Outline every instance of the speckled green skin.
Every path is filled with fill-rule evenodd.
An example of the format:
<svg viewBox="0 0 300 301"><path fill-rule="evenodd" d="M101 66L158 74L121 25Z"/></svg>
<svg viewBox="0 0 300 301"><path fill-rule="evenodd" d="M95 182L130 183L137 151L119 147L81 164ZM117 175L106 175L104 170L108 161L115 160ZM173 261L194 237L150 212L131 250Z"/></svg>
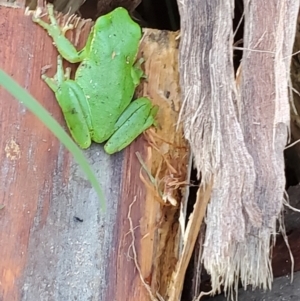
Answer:
<svg viewBox="0 0 300 301"><path fill-rule="evenodd" d="M51 25L33 16L33 20L45 29L52 38L58 51L63 58L73 63L80 62L76 72L74 81L70 79L70 69L65 73L62 66L62 60L59 55L58 60L57 72L53 79L43 75L42 77L54 92L63 112L70 131L74 139L80 147L85 148L89 147L92 141L100 143L107 141L105 151L110 154L119 151L128 145L139 135L154 123L157 110L147 98L141 98L131 102L136 88L143 73L135 62L141 37L141 27L131 19L127 11L123 8L117 8L109 14L98 18L90 33L85 47L79 53L72 44L64 36L64 32L57 23L53 13L53 6L47 5Z"/></svg>

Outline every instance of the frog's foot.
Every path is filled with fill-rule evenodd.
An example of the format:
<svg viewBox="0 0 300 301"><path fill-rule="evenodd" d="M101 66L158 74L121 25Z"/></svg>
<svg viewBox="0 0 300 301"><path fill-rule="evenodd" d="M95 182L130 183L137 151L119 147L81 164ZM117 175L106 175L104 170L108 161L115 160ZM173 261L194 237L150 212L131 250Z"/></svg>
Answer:
<svg viewBox="0 0 300 301"><path fill-rule="evenodd" d="M59 55L58 54L57 61L57 71L53 78L51 78L47 76L44 74L42 74L42 78L53 91L56 92L58 88L59 84L60 85L66 80L70 79L71 68L66 68L66 72L64 72L63 65L62 57Z"/></svg>
<svg viewBox="0 0 300 301"><path fill-rule="evenodd" d="M33 14L32 18L33 22L37 23L38 24L42 27L48 32L50 36L65 34L67 30L73 28L72 25L68 24L65 27L61 28L57 21L56 17L55 17L53 5L49 3L48 5L47 3L48 17L49 15L50 24L42 20L41 17L43 17L40 10L38 10Z"/></svg>
<svg viewBox="0 0 300 301"><path fill-rule="evenodd" d="M136 61L134 65L135 68L137 69L141 69L141 65L145 62L145 59L142 57Z"/></svg>
<svg viewBox="0 0 300 301"><path fill-rule="evenodd" d="M67 67L64 75L64 80L69 80L70 78L71 72L71 68L69 67Z"/></svg>
<svg viewBox="0 0 300 301"><path fill-rule="evenodd" d="M68 23L62 27L61 30L64 36L65 36L66 32L69 30L73 29L74 27L74 25Z"/></svg>
<svg viewBox="0 0 300 301"><path fill-rule="evenodd" d="M39 7L38 6L32 15L32 18L33 22L36 22L41 19L41 17L45 16L44 15L43 13L42 15L42 9Z"/></svg>
<svg viewBox="0 0 300 301"><path fill-rule="evenodd" d="M142 78L146 78L146 76L141 68L141 66L144 62L145 61L144 58L140 58L139 60L134 63L132 70L132 75L133 81L136 86L140 83L140 79Z"/></svg>
<svg viewBox="0 0 300 301"><path fill-rule="evenodd" d="M58 88L58 84L55 78L56 77L51 78L47 76L44 74L43 73L42 78L49 87L55 92L56 92Z"/></svg>
<svg viewBox="0 0 300 301"><path fill-rule="evenodd" d="M159 123L158 122L155 118L158 112L159 108L157 105L153 105L155 106L152 106L149 116L151 116L151 117L148 121L149 123L151 118L152 122L152 124L146 127L146 129L152 125L156 128L161 128Z"/></svg>
<svg viewBox="0 0 300 301"><path fill-rule="evenodd" d="M58 51L62 56L63 58L72 63L77 63L82 61L85 57L87 55L83 48L79 53L74 45L64 36L67 30L68 30L74 27L70 23L70 18L66 25L62 28L58 23L54 14L53 4L48 4L48 15L50 20L50 24L42 20L41 21L41 17L38 13L32 16L32 20L46 30L48 34L53 40L54 44Z"/></svg>

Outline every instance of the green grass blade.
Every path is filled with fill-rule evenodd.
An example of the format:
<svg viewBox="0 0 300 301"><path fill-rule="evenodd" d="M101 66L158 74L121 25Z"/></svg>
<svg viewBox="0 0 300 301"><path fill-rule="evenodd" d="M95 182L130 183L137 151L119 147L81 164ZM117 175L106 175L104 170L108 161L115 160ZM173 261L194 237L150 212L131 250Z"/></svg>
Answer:
<svg viewBox="0 0 300 301"><path fill-rule="evenodd" d="M94 173L82 152L54 118L49 114L47 110L24 89L2 70L0 68L0 84L12 95L23 104L40 119L61 142L72 154L77 162L85 173L88 179L91 183L97 194L99 198L102 209L105 210L106 206L104 198L103 192Z"/></svg>

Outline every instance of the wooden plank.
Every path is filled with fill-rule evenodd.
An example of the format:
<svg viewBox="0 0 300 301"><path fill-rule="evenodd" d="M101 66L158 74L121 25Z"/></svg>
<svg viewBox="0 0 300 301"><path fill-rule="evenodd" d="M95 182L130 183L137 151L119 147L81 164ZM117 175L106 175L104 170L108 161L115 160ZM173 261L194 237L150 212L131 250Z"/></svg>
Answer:
<svg viewBox="0 0 300 301"><path fill-rule="evenodd" d="M187 151L181 130L174 132L180 106L177 66L177 49L176 34L148 30L141 48L146 61L144 69L149 78L143 85L144 93L150 96L161 107L158 119L161 129L141 137L122 153L111 156L105 154L101 146L94 144L85 154L96 173L105 193L108 210L104 213L99 212L99 204L95 193L72 157L38 119L0 87L1 123L1 137L0 198L5 207L0 212L0 300L122 300L149 300L149 295L132 259L128 254L132 240L128 215L129 206L135 198L131 213L131 219L134 226L135 244L143 277L155 293L158 289L163 293L166 286L163 280L168 278L176 261L179 235L177 218L180 199L180 188L166 184L166 175L178 181L186 178L185 171L188 159ZM30 16L25 16L23 10L0 7L0 35L2 43L0 50L0 67L9 74L45 106L60 123L64 125L63 117L51 91L40 79L40 73L43 66L50 64L56 65L57 53L50 39L41 28L32 22ZM146 188L140 177L140 163L135 155L136 150L140 153L151 173L161 180L161 186L177 200L177 206L160 203L150 182ZM84 43L91 24L86 23L79 35L70 33L70 39L79 41L79 49ZM159 151L151 148L147 141L156 134L164 139L153 138ZM162 260L168 268L167 272L160 264ZM174 170L168 166L167 161L171 162Z"/></svg>
<svg viewBox="0 0 300 301"><path fill-rule="evenodd" d="M113 263L107 260L112 243L119 199L120 175L123 154L110 157L104 154L102 148L96 145L85 153L98 175L100 183L104 186L108 207L106 214L99 213L99 204L95 193L70 155L41 123L41 122L16 101L5 91L1 88L1 172L1 198L5 206L0 215L1 230L0 237L1 248L0 271L1 279L0 296L5 300L38 300L42 298L50 300L64 300L78 298L82 300L92 297L98 300L105 300L106 291L105 278L108 270L112 268ZM63 118L51 91L40 79L41 68L50 63L55 64L57 54L49 37L25 15L23 10L1 7L1 36L5 36L1 49L1 67L18 82L25 87L63 124ZM79 217L84 222L76 222L74 216Z"/></svg>

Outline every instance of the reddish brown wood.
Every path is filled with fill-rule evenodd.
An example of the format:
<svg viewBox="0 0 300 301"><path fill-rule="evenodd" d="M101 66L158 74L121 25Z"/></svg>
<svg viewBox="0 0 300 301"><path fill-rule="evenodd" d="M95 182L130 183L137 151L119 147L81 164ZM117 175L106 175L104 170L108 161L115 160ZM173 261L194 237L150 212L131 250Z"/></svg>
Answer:
<svg viewBox="0 0 300 301"><path fill-rule="evenodd" d="M108 300L105 296L114 295L116 283L112 282L109 287L105 280L109 271L115 271L115 263L109 260L111 254L116 248L117 241L114 235L114 226L116 221L119 201L121 168L123 153L111 157L104 154L101 146L95 145L84 153L99 176L99 180L104 190L108 207L105 214L99 212L99 204L95 193L70 155L44 125L1 87L0 91L1 113L1 152L0 187L1 201L5 206L0 213L0 280L0 300L39 300L43 298L50 300L60 300L73 299L86 300L93 297L98 300ZM57 53L45 31L31 21L31 17L25 16L23 10L0 7L0 35L2 43L0 51L0 67L10 75L44 105L59 122L64 125L62 115L52 92L40 79L41 67L50 64L56 65ZM88 30L88 25L82 31L79 48L83 46ZM79 217L84 222L78 222L75 217ZM55 67L48 72L54 74Z"/></svg>
<svg viewBox="0 0 300 301"><path fill-rule="evenodd" d="M148 155L153 151L143 136L138 139L124 152L111 156L104 154L102 146L94 145L84 153L98 176L106 197L107 209L105 213L99 212L99 204L96 195L72 157L42 123L4 90L0 86L1 132L0 204L6 205L0 212L0 300L18 301L47 300L149 300L149 296L141 281L133 260L127 255L131 240L127 215L131 202L137 197L131 213L136 241L136 247L143 276L156 292L163 274L169 275L176 260L178 233L178 224L175 218L178 207L161 206L140 180L140 164L136 158L135 151L140 151L144 161L149 163L149 169L154 175L162 156L153 155L150 161ZM55 72L57 54L51 40L43 30L31 21L31 17L25 16L23 10L0 7L0 66L44 105L61 124L65 125L59 108L53 94L40 78L41 68L46 65L53 64L49 76ZM157 55L152 63L150 54L145 55L146 63L146 73L151 73L151 66L156 64L154 76L149 76L144 88L147 94L158 103L164 100L157 120L172 141L184 143L181 130L175 134L175 125L179 110L179 92L177 79L178 75L173 63L177 60L175 41L175 34L155 32L148 31L148 41L144 45L156 43L151 49L158 55L162 49L168 49L169 56L164 56L167 63L162 72ZM186 157L178 154L178 148L168 144L169 151L164 154L179 163L181 172L186 166ZM80 33L78 49L84 44L91 24L86 23ZM164 266L158 264L161 259L168 265L167 273L163 270ZM73 42L79 37L70 31L69 36ZM186 147L181 145L179 149L186 155ZM159 147L167 148L163 142ZM169 37L173 44L169 47ZM164 173L159 175L162 180ZM180 195L175 191L175 197Z"/></svg>
<svg viewBox="0 0 300 301"><path fill-rule="evenodd" d="M1 113L1 168L0 173L1 179L0 183L1 199L5 207L0 213L1 230L0 235L1 250L0 263L0 276L1 280L0 295L3 300L20 300L20 291L17 287L17 283L24 271L28 255L28 245L31 227L38 210L38 205L41 201L43 205L39 214L41 227L45 224L53 182L53 173L56 168L59 143L41 123L41 122L30 113L1 87L0 91ZM42 64L42 55L45 51L43 43L37 43L43 39L44 33L32 24L30 18L24 16L24 11L17 9L12 9L0 6L0 29L1 47L0 51L1 67L19 83L26 88L37 98L42 100L46 108L51 111L56 118L61 121L62 117L53 99L52 92L39 82L39 75ZM69 159L66 153L63 157L62 167L67 167ZM49 47L48 55L54 58L55 52ZM68 171L62 181L66 180Z"/></svg>

